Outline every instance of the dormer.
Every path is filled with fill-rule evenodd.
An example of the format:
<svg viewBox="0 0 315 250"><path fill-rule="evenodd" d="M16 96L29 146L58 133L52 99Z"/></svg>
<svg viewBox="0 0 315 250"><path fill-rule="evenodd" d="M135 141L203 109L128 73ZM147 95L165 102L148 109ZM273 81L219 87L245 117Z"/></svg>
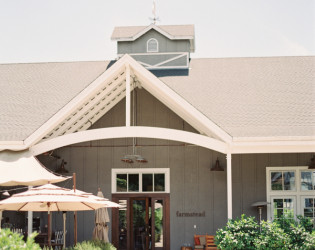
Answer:
<svg viewBox="0 0 315 250"><path fill-rule="evenodd" d="M154 24L147 26L133 26L115 27L111 39L117 41L117 55L118 59L125 54L128 54L141 64L148 69L187 69L189 66L190 53L194 52L195 48L194 37L194 25L164 25L158 26Z"/></svg>

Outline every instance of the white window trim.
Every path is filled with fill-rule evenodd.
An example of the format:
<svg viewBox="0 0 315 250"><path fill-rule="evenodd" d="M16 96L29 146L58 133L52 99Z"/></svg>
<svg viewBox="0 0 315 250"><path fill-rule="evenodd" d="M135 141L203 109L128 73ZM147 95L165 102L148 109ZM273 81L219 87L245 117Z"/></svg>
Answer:
<svg viewBox="0 0 315 250"><path fill-rule="evenodd" d="M294 213L295 219L297 215L303 215L302 202L302 197L306 198L307 197L312 198L315 194L310 190L301 191L301 171L309 170L307 166L283 166L281 167L266 167L266 183L267 203L268 201L267 210L267 219L272 221L273 214L272 199L277 198L294 198ZM271 190L271 172L275 171L290 171L295 172L295 190Z"/></svg>
<svg viewBox="0 0 315 250"><path fill-rule="evenodd" d="M147 51L148 53L157 52L159 51L159 45L158 40L154 38L150 38L147 42ZM151 41L155 41L156 43L156 50L149 50L149 42Z"/></svg>
<svg viewBox="0 0 315 250"><path fill-rule="evenodd" d="M111 184L111 189L112 193L117 193L121 194L122 193L129 193L127 194L135 193L139 194L140 193L170 193L170 169L168 168L151 168L153 169L147 168L146 169L140 168L127 168L125 169L112 169ZM117 174L139 174L139 192L117 192L116 187L116 178ZM165 176L165 191L153 192L142 191L142 174L164 174Z"/></svg>

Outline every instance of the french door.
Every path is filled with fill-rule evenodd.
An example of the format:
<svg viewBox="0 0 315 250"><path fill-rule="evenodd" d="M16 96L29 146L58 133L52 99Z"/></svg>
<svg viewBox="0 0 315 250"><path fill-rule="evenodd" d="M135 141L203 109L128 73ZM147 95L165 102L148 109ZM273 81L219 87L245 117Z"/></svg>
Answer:
<svg viewBox="0 0 315 250"><path fill-rule="evenodd" d="M113 243L117 249L122 250L168 250L170 242L169 235L169 194L112 194L112 200L123 205L123 208L117 209L112 209L113 218L112 231L112 239Z"/></svg>

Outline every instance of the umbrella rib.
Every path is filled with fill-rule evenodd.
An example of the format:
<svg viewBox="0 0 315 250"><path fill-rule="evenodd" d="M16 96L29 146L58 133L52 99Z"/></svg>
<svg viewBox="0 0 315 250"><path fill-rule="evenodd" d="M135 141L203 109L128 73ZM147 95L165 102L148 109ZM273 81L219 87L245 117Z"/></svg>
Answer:
<svg viewBox="0 0 315 250"><path fill-rule="evenodd" d="M57 201L55 204L57 208L58 211L60 211Z"/></svg>
<svg viewBox="0 0 315 250"><path fill-rule="evenodd" d="M20 211L21 209L27 205L27 203L25 203L16 211Z"/></svg>
<svg viewBox="0 0 315 250"><path fill-rule="evenodd" d="M90 206L84 202L81 203L88 207L92 209L93 210L94 210L96 209Z"/></svg>

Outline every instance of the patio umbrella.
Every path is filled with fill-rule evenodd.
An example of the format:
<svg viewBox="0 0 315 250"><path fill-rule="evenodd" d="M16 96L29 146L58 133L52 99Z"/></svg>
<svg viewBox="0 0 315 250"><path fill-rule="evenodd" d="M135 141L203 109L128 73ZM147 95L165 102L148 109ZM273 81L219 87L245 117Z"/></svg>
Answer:
<svg viewBox="0 0 315 250"><path fill-rule="evenodd" d="M108 213L107 208L104 207L96 210L95 211L95 227L93 231L93 239L97 239L105 242L109 242L108 235L108 227L107 223L110 221ZM97 197L104 198L104 197L103 193L102 193L99 188L97 195Z"/></svg>
<svg viewBox="0 0 315 250"><path fill-rule="evenodd" d="M71 177L60 176L56 175L49 170L44 167L35 157L31 155L29 151L15 152L8 151L0 152L0 173L1 171L0 180L0 186L14 186L19 185L32 186L43 185L49 183L55 183L63 181Z"/></svg>
<svg viewBox="0 0 315 250"><path fill-rule="evenodd" d="M99 197L97 200L92 198L89 194L83 195L84 192L78 190L76 191L64 188L59 187L51 184L47 184L39 187L29 189L29 190L12 196L4 200L0 201L0 210L27 211L39 211L37 212L48 211L48 243L50 247L51 241L50 216L50 212L55 211L79 211L94 210L105 206L108 201Z"/></svg>

